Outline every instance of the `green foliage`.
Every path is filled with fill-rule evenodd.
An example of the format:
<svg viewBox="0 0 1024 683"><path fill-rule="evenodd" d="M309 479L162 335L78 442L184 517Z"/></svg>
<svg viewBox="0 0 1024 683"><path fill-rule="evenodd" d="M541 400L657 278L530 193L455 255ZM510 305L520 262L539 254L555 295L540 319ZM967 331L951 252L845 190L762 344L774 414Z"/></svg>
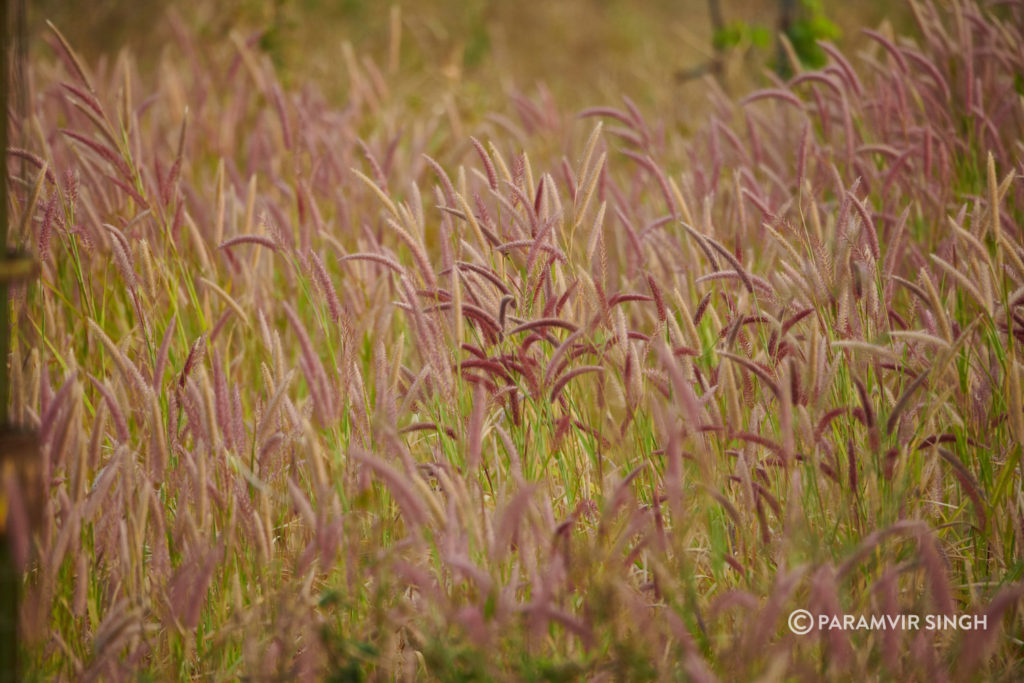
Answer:
<svg viewBox="0 0 1024 683"><path fill-rule="evenodd" d="M490 35L486 25L482 22L477 22L470 30L468 38L463 54L463 64L468 68L478 67L484 60L490 52L491 44Z"/></svg>
<svg viewBox="0 0 1024 683"><path fill-rule="evenodd" d="M448 683L466 683L491 680L493 668L496 663L485 649L474 645L461 638L447 638L439 639L433 638L423 647L423 655L429 671L441 681Z"/></svg>
<svg viewBox="0 0 1024 683"><path fill-rule="evenodd" d="M811 68L819 68L825 65L826 55L817 43L820 41L834 41L842 35L838 26L826 16L822 0L801 0L800 9L787 31L787 36L791 43L797 56L804 65ZM787 70L785 66L780 64L776 67L781 70Z"/></svg>
<svg viewBox="0 0 1024 683"><path fill-rule="evenodd" d="M825 64L826 56L817 41L835 41L842 35L839 27L827 17L822 0L800 0L786 28L786 37L790 42L796 56L805 67L819 68ZM774 43L775 28L743 19L731 21L712 35L712 46L720 52L740 48L753 48L762 52L769 49ZM788 74L791 68L781 53L777 53L769 60L777 72Z"/></svg>
<svg viewBox="0 0 1024 683"><path fill-rule="evenodd" d="M744 21L731 21L721 29L715 32L712 39L713 47L717 50L728 50L744 44L748 44L754 47L762 49L768 48L772 41L772 35L770 29L764 26Z"/></svg>
<svg viewBox="0 0 1024 683"><path fill-rule="evenodd" d="M379 656L379 652L376 647L368 643L343 638L330 629L324 629L324 638L328 653L329 662L328 669L330 673L326 680L330 683L361 683L372 678L369 672Z"/></svg>

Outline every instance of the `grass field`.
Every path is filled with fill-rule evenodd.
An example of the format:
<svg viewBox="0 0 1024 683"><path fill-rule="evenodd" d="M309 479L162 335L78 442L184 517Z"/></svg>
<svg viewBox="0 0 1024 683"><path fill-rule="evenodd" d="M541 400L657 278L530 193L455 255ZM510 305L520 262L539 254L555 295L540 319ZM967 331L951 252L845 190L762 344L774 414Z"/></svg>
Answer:
<svg viewBox="0 0 1024 683"><path fill-rule="evenodd" d="M55 28L28 64L27 112L14 118L8 159L14 239L42 262L40 281L13 292L12 418L40 431L45 503L35 532L10 486L12 550L25 575L21 627L28 680L617 680L1020 679L1024 674L1024 491L1022 481L1024 342L1024 7L910 4L905 35L845 27L844 49L825 43L826 66L783 79L766 70L752 92L701 81L703 109L664 105L674 93L627 70L615 77L626 95L572 102L572 70L552 69L552 85L474 93L487 79L438 81L407 49L401 12L393 11L382 48L336 47L330 86L282 76L264 45L239 33L213 48L182 19L170 23L175 41L142 72L132 53L87 60ZM798 608L819 615L968 617L985 628L817 629L798 635L787 617Z"/></svg>

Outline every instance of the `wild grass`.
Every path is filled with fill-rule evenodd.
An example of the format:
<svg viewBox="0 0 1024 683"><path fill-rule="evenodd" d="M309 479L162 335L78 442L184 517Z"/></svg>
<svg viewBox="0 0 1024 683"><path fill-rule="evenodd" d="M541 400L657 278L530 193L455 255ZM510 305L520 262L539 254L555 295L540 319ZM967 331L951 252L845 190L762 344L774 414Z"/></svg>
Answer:
<svg viewBox="0 0 1024 683"><path fill-rule="evenodd" d="M241 40L230 63L214 62L184 33L153 81L141 80L128 53L112 63L85 64L54 29L54 59L30 65L31 115L16 121L8 161L17 238L43 261L40 283L15 293L12 418L40 430L46 501L39 530L13 529L25 590L22 620L31 679L577 679L1018 678L1021 674L1024 514L1022 485L1024 286L1021 9L961 4L950 10L914 3L917 30L907 37L867 31L855 57L826 45L829 64L734 101L722 96L696 135L632 102L563 112L548 98L513 95L507 110L468 129L452 106L412 110L369 56L345 58L348 101L330 105L312 88L284 89L267 59ZM786 616L798 607L822 614L985 614L988 630L790 633Z"/></svg>

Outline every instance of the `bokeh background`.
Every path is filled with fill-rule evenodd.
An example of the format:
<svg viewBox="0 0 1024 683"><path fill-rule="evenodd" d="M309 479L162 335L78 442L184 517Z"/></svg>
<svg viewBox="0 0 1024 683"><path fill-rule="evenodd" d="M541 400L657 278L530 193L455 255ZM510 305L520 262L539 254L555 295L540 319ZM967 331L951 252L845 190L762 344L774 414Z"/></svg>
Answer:
<svg viewBox="0 0 1024 683"><path fill-rule="evenodd" d="M452 92L473 105L493 105L512 89L528 91L542 82L559 104L617 102L624 92L645 106L700 107L706 100L702 76L716 56L715 41L727 44L718 75L726 88L741 91L761 82L776 56L775 34L787 3L799 20L822 18L830 25L813 25L809 40L822 35L846 47L856 44L860 28L888 21L898 29L910 20L909 4L879 1L833 2L822 0L562 0L524 3L489 0L420 0L411 4L378 0L237 0L228 2L99 0L87 6L65 0L37 0L27 3L28 50L47 50L45 20L52 20L86 59L114 58L122 48L132 50L144 73L156 67L184 29L211 50L231 51L231 32L250 40L273 60L284 83L295 87L311 81L332 98L344 98L343 43L351 43L356 55L369 55L382 71L390 71L389 80L417 79L408 89L423 93L423 84ZM716 30L712 15L716 6L722 19ZM400 50L395 50L395 29L400 30Z"/></svg>

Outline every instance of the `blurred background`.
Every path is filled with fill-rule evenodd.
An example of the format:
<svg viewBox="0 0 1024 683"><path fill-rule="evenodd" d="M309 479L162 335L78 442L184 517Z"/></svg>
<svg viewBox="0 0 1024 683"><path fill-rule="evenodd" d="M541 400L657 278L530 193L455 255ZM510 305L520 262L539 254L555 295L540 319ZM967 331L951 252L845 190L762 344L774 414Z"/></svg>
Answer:
<svg viewBox="0 0 1024 683"><path fill-rule="evenodd" d="M133 51L146 75L185 30L206 50L231 52L230 32L250 40L274 62L284 83L297 87L311 80L329 96L343 96L342 44L351 43L357 56L370 58L392 82L416 78L415 89L424 93L423 86L457 87L461 97L485 101L473 104L493 105L511 89L530 92L542 81L558 103L580 106L620 101L623 92L645 106L679 106L706 100L702 76L713 71L728 89L740 92L765 80L765 70L785 70L776 36L784 27L801 59L815 61L815 38L856 47L860 27L891 22L897 29L911 18L907 3L876 0L833 2L822 0L554 0L530 3L489 0L421 0L396 4L385 0L230 0L223 2L188 0L95 0L86 7L70 0L33 0L27 3L25 22L28 56L47 50L45 20L51 20L89 61L114 58L123 48Z"/></svg>

